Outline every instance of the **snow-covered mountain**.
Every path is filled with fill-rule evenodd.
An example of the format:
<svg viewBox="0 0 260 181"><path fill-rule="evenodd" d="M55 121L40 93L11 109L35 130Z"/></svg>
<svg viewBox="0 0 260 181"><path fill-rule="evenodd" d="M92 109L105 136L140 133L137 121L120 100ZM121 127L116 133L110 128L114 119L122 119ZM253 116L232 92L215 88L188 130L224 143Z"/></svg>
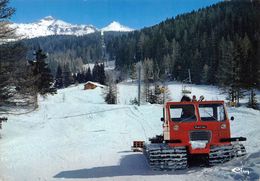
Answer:
<svg viewBox="0 0 260 181"><path fill-rule="evenodd" d="M101 29L101 31L113 31L128 32L132 31L134 30L130 28L122 25L118 22L114 21L107 26Z"/></svg>
<svg viewBox="0 0 260 181"><path fill-rule="evenodd" d="M87 34L95 32L97 30L94 26L90 25L75 25L65 22L64 21L55 19L51 16L48 16L44 18L38 21L39 22L24 24L13 24L12 26L16 29L17 35L22 36L22 38L32 38L41 36L56 35L76 35L78 36Z"/></svg>
<svg viewBox="0 0 260 181"><path fill-rule="evenodd" d="M24 24L25 23L15 24L17 23L11 24L12 28L16 28L16 32L19 37L24 38L31 38L43 36L54 35L73 35L80 36L99 31L101 31L92 25L77 25L68 23L61 20L56 19L51 16L47 16L37 22ZM106 27L101 29L103 31L122 31L126 32L134 30L133 29L126 27L117 22L113 22Z"/></svg>

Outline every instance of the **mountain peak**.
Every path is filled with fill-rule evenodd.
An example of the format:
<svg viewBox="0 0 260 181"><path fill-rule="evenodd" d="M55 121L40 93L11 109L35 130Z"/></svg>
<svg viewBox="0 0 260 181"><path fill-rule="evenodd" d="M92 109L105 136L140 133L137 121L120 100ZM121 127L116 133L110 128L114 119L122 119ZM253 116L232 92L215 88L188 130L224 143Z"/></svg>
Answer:
<svg viewBox="0 0 260 181"><path fill-rule="evenodd" d="M109 25L101 29L103 31L116 31L127 32L132 31L134 30L126 26L122 25L118 22L116 21L112 21Z"/></svg>
<svg viewBox="0 0 260 181"><path fill-rule="evenodd" d="M47 16L43 18L43 20L50 21L55 20L53 19L56 19L51 16Z"/></svg>
<svg viewBox="0 0 260 181"><path fill-rule="evenodd" d="M109 25L118 25L116 26L121 25L120 23L116 21L112 21Z"/></svg>

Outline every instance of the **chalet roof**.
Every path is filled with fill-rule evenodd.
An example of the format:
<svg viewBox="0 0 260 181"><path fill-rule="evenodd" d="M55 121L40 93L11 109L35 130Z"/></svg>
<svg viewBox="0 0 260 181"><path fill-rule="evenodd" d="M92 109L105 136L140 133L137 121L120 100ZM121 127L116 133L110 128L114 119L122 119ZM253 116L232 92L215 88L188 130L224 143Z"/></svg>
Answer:
<svg viewBox="0 0 260 181"><path fill-rule="evenodd" d="M89 81L87 82L83 85L90 84L94 85L98 87L105 88L106 86L96 82Z"/></svg>

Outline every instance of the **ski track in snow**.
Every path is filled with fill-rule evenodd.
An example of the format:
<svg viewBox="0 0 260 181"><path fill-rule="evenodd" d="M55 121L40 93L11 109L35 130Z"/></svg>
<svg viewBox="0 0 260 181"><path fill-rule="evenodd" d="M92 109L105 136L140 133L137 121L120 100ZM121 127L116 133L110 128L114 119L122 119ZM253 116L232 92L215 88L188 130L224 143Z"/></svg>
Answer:
<svg viewBox="0 0 260 181"><path fill-rule="evenodd" d="M147 104L140 107L129 105L129 101L137 96L137 85L122 82L119 86L119 105L108 105L104 103L101 89L90 90L84 91L82 84L75 87L59 90L57 95L41 99L39 108L32 113L17 115L8 115L9 121L3 124L3 128L0 132L1 136L0 143L0 181L33 180L111 180L191 180L257 180L260 174L260 112L245 107L235 108L228 108L229 116L233 115L235 119L231 124L232 136L245 136L249 140L244 143L249 154L243 158L235 159L222 165L209 168L203 167L194 167L184 170L167 172L151 171L145 158L141 153L133 153L130 148L133 140L141 140L148 141L149 138L162 133L162 124L160 120L162 113L162 106ZM215 86L192 86L192 92L198 97L203 94L207 99L216 99L220 100L225 98ZM181 96L181 84L173 83L168 86L171 91L172 101L178 101ZM249 174L235 173L231 170L237 167L251 170Z"/></svg>

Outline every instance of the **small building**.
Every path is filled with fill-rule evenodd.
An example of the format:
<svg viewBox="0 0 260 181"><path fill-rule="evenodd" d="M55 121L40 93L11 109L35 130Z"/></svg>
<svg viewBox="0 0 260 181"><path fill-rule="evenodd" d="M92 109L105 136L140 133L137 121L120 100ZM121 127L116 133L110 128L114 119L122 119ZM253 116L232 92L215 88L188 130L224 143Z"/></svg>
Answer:
<svg viewBox="0 0 260 181"><path fill-rule="evenodd" d="M88 81L88 82L84 84L84 90L93 89L95 89L97 87L104 88L105 86L96 82Z"/></svg>

